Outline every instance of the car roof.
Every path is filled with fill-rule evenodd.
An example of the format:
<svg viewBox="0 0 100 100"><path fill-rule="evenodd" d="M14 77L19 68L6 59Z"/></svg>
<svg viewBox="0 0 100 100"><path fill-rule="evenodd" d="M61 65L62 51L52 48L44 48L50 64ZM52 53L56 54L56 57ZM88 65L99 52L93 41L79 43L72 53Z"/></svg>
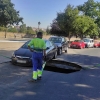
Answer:
<svg viewBox="0 0 100 100"><path fill-rule="evenodd" d="M54 37L55 38L65 38L62 36L51 36L50 38Z"/></svg>
<svg viewBox="0 0 100 100"><path fill-rule="evenodd" d="M94 39L88 38L82 38L85 39L92 40Z"/></svg>
<svg viewBox="0 0 100 100"><path fill-rule="evenodd" d="M49 40L45 39L42 39L46 42L46 41L50 41ZM33 40L31 39L26 42Z"/></svg>

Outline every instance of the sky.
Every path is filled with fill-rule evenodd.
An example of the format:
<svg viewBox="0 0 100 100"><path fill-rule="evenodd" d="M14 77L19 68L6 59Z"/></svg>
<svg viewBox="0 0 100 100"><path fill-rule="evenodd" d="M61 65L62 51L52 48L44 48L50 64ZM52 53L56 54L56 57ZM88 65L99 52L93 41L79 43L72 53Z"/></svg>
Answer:
<svg viewBox="0 0 100 100"><path fill-rule="evenodd" d="M87 2L87 0L11 0L12 3L15 4L14 8L18 11L20 11L20 17L23 17L23 20L26 25L27 26L36 27L37 29L38 25L38 22L41 22L40 27L41 28L47 28L48 25L49 27L52 22L57 16L57 12L63 12L65 8L66 8L68 4L71 4L72 6L76 6L84 4L84 2ZM93 0L96 1L100 2L100 0Z"/></svg>

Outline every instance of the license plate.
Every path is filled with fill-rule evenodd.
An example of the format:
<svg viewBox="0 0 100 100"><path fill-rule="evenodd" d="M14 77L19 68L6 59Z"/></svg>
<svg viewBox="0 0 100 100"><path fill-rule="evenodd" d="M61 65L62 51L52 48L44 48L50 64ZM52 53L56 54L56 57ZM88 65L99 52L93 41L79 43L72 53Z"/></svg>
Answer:
<svg viewBox="0 0 100 100"><path fill-rule="evenodd" d="M24 60L17 60L18 63L26 63L26 61Z"/></svg>

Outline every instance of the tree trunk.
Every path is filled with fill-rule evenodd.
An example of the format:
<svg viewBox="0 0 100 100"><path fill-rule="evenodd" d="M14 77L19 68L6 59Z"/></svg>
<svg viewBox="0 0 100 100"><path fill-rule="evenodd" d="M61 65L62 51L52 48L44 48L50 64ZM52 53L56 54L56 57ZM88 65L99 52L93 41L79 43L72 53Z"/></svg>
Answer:
<svg viewBox="0 0 100 100"><path fill-rule="evenodd" d="M70 35L70 31L68 35L69 43L71 38Z"/></svg>
<svg viewBox="0 0 100 100"><path fill-rule="evenodd" d="M7 27L5 30L5 39L7 35Z"/></svg>
<svg viewBox="0 0 100 100"><path fill-rule="evenodd" d="M68 47L70 47L70 41L71 37L70 36L70 31L68 35L69 42L68 43Z"/></svg>
<svg viewBox="0 0 100 100"><path fill-rule="evenodd" d="M83 34L81 32L80 38L83 39Z"/></svg>

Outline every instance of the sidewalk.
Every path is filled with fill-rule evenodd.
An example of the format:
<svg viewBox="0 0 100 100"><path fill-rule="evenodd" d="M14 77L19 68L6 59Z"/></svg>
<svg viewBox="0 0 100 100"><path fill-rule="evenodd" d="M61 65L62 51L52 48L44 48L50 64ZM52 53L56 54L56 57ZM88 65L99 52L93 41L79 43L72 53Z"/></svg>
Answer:
<svg viewBox="0 0 100 100"><path fill-rule="evenodd" d="M0 63L4 63L10 61L12 60L10 59L12 55L13 52L23 45L24 42L0 42Z"/></svg>

